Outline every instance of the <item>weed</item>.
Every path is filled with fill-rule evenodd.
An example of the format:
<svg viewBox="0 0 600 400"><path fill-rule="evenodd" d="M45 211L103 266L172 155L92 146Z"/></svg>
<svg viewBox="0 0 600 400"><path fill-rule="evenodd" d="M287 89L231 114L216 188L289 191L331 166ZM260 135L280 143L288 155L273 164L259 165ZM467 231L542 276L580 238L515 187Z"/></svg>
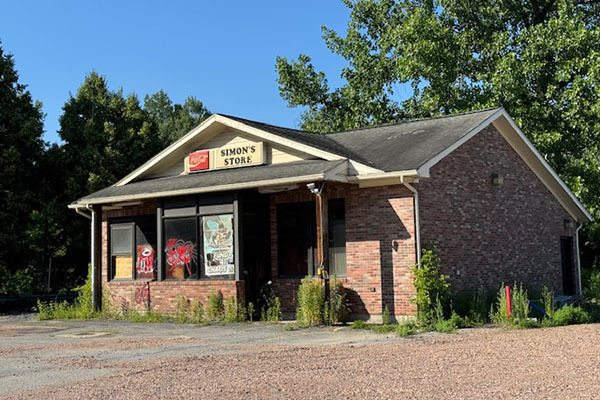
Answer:
<svg viewBox="0 0 600 400"><path fill-rule="evenodd" d="M319 280L311 276L307 276L302 280L298 289L297 300L296 318L298 322L303 325L317 325L322 322L323 318L324 295L321 283Z"/></svg>
<svg viewBox="0 0 600 400"><path fill-rule="evenodd" d="M187 298L183 295L179 294L176 299L176 321L179 323L184 323L188 321L189 302Z"/></svg>
<svg viewBox="0 0 600 400"><path fill-rule="evenodd" d="M249 302L247 308L248 320L249 318L250 322L253 322L253 319L255 310L253 302Z"/></svg>
<svg viewBox="0 0 600 400"><path fill-rule="evenodd" d="M224 300L223 295L221 291L216 292L213 290L209 295L207 299L207 318L214 321L218 321L223 319L225 311L224 304Z"/></svg>
<svg viewBox="0 0 600 400"><path fill-rule="evenodd" d="M201 302L197 300L193 305L191 309L191 318L190 322L197 324L204 324L205 322L204 308Z"/></svg>
<svg viewBox="0 0 600 400"><path fill-rule="evenodd" d="M331 324L336 324L347 321L349 308L346 302L346 290L342 284L342 283L338 281L336 277L334 276L330 283L330 299L329 314L328 319Z"/></svg>
<svg viewBox="0 0 600 400"><path fill-rule="evenodd" d="M557 326L561 326L575 324L583 324L591 322L591 318L589 314L584 310L580 307L571 305L566 305L561 308L555 311L552 320L552 325Z"/></svg>
<svg viewBox="0 0 600 400"><path fill-rule="evenodd" d="M383 325L389 325L390 323L390 314L388 306L386 305L383 311L382 316L382 321Z"/></svg>
<svg viewBox="0 0 600 400"><path fill-rule="evenodd" d="M440 273L440 261L433 249L423 249L420 264L416 265L411 269L411 273L414 280L414 284L416 291L416 296L412 301L418 307L417 316L418 320L423 324L428 324L435 318L434 314L436 305L436 299L440 300L445 308L449 302L449 289L448 276L444 275Z"/></svg>
<svg viewBox="0 0 600 400"><path fill-rule="evenodd" d="M395 331L397 336L401 337L405 337L417 333L418 331L414 323L412 322L406 322L395 326Z"/></svg>
<svg viewBox="0 0 600 400"><path fill-rule="evenodd" d="M350 324L351 329L368 329L368 325L369 326L365 321L361 320L355 320Z"/></svg>

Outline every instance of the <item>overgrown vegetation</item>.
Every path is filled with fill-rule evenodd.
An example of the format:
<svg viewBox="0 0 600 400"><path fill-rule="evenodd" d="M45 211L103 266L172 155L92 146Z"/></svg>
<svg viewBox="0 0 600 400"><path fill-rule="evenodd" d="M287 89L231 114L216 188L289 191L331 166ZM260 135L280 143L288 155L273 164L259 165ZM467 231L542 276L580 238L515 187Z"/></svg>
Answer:
<svg viewBox="0 0 600 400"><path fill-rule="evenodd" d="M266 322L280 322L283 318L280 300L276 295L272 288L272 283L270 280L261 290L261 299L262 305L260 315L261 321Z"/></svg>
<svg viewBox="0 0 600 400"><path fill-rule="evenodd" d="M325 299L325 287L321 279L311 276L307 276L302 280L298 289L297 298L296 321L302 326L312 326L321 324L330 325L345 322L348 316L348 308L346 302L346 293L342 283L334 277L329 283L330 293L330 298L328 303Z"/></svg>
<svg viewBox="0 0 600 400"><path fill-rule="evenodd" d="M412 301L417 307L417 319L420 324L427 325L438 319L436 315L438 302L440 303L445 313L449 305L450 295L450 287L447 276L440 273L440 262L439 258L433 249L423 249L420 264L414 266L411 270L412 275L416 292L416 295Z"/></svg>

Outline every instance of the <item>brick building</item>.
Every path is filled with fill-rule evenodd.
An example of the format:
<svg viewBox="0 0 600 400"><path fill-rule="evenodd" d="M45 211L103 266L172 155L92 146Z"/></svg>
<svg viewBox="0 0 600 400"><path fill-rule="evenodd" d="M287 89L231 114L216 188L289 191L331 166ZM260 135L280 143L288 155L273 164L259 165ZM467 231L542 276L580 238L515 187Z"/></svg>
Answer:
<svg viewBox="0 0 600 400"><path fill-rule="evenodd" d="M550 286L556 293L573 294L581 292L577 232L582 223L592 220L590 215L522 133L504 109L494 109L328 134L314 134L218 114L214 115L114 185L77 200L69 206L91 219L94 300L99 304L104 288L114 305L173 313L177 294L206 303L207 294L217 289L225 296L256 302L261 288L270 281L286 312L294 312L296 291L301 278L324 268L344 282L356 316L379 318L385 306L396 316L413 315L416 310L410 299L415 294L409 270L419 259L421 244L434 243L453 288L462 291L499 287L502 282L520 281L530 287Z"/></svg>

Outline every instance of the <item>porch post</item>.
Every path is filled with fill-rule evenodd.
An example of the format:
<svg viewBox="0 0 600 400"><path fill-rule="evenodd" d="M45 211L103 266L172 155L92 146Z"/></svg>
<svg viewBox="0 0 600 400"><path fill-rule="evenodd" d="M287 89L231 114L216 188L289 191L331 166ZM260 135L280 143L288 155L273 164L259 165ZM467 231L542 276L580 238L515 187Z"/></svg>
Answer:
<svg viewBox="0 0 600 400"><path fill-rule="evenodd" d="M328 255L328 202L325 182L323 182L319 192L315 193L316 209L317 257L317 267L320 268L328 275L329 270Z"/></svg>

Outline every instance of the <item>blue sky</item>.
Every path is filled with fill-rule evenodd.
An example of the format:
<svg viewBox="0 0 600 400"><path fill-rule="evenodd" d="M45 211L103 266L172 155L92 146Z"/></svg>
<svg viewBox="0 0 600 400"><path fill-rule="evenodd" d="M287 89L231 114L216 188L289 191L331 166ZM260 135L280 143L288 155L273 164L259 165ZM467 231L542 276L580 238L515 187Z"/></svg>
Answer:
<svg viewBox="0 0 600 400"><path fill-rule="evenodd" d="M52 142L57 141L58 120L65 102L80 86L86 74L94 70L105 76L113 89L122 88L126 94L135 93L141 98L163 88L174 102L182 103L189 94L198 97L210 110L289 127L297 127L302 109L290 109L279 96L274 65L276 56L295 58L300 52L312 56L315 65L326 72L332 86L339 84L339 73L344 60L328 51L321 37L321 24L344 33L350 11L338 0L266 1L100 1L94 2L72 1L26 1L2 2L2 22L0 26L0 38L4 50L14 55L21 82L27 84L34 98L43 102L45 115L45 139Z"/></svg>

